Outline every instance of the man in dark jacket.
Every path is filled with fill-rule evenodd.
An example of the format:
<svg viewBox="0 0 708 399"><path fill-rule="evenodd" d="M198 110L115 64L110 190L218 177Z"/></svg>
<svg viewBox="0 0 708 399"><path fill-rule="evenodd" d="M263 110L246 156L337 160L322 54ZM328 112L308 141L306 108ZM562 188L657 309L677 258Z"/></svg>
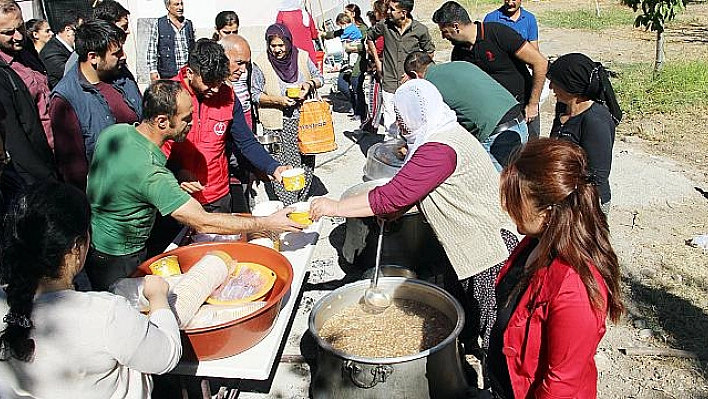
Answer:
<svg viewBox="0 0 708 399"><path fill-rule="evenodd" d="M85 190L89 163L93 155L94 147L99 134L104 128L117 123L134 123L140 120L142 112L141 97L137 84L125 65L126 57L122 47L127 34L115 24L100 20L93 20L85 23L77 29L76 40L76 49L79 61L59 83L54 89L50 103L50 114L55 133L55 155L60 174L65 181Z"/></svg>
<svg viewBox="0 0 708 399"><path fill-rule="evenodd" d="M60 16L58 25L55 30L56 34L47 43L41 51L39 55L46 68L49 81L49 87L54 88L64 75L64 67L71 54L74 50L75 42L75 33L77 22L77 16L69 14Z"/></svg>
<svg viewBox="0 0 708 399"><path fill-rule="evenodd" d="M157 19L151 27L149 34L147 53L147 63L151 81L173 78L183 66L187 64L189 53L195 42L195 37L192 22L184 17L184 0L164 0L167 11L167 15Z"/></svg>
<svg viewBox="0 0 708 399"><path fill-rule="evenodd" d="M0 184L6 205L27 185L46 179L56 179L57 175L52 152L46 136L52 132L46 132L44 124L49 130L48 115L46 111L48 90L43 73L28 66L24 34L24 23L21 10L17 4L13 1L0 3L0 134L6 150L0 156L0 162L5 165ZM43 124L41 115L46 115L47 123ZM39 107L45 108L40 112Z"/></svg>

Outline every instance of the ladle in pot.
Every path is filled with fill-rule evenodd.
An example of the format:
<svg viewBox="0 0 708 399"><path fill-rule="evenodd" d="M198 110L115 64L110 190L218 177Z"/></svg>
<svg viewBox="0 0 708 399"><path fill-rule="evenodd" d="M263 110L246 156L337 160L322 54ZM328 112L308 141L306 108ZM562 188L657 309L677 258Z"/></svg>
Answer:
<svg viewBox="0 0 708 399"><path fill-rule="evenodd" d="M381 259L382 244L385 222L379 218L380 230L377 245L375 264L375 268L370 287L366 289L363 298L364 309L371 313L380 313L386 310L392 303L391 297L378 287L378 283Z"/></svg>

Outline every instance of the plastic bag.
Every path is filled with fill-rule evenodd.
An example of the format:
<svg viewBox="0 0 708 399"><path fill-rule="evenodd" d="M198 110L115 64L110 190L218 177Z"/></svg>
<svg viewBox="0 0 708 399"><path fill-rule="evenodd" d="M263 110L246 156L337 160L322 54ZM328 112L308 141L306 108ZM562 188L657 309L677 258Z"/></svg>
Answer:
<svg viewBox="0 0 708 399"><path fill-rule="evenodd" d="M275 281L276 277L273 271L261 265L252 263L239 263L239 269L225 280L217 289L213 291L207 302L213 304L222 305L226 304L231 305L243 302L250 302L261 298L269 292Z"/></svg>
<svg viewBox="0 0 708 399"><path fill-rule="evenodd" d="M145 313L149 312L149 303L143 294L144 277L138 278L123 278L118 280L109 287L109 291L114 294L121 296L127 299L130 305L140 312ZM169 286L169 291L168 296L172 293L172 289L177 285L183 276L184 275L176 275L168 277L163 277Z"/></svg>
<svg viewBox="0 0 708 399"><path fill-rule="evenodd" d="M116 295L122 296L127 299L131 306L141 312L145 313L149 311L149 303L143 294L144 278L125 278L117 280L116 282L109 287L109 291Z"/></svg>
<svg viewBox="0 0 708 399"><path fill-rule="evenodd" d="M708 234L702 234L704 235L699 235L691 239L686 241L686 244L694 247L701 248L705 250L708 250Z"/></svg>

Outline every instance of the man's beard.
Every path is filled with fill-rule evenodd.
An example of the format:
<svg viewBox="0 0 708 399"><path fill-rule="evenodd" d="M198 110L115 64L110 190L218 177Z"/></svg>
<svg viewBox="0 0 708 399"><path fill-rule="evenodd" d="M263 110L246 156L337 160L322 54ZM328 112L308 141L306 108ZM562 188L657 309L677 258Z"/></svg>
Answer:
<svg viewBox="0 0 708 399"><path fill-rule="evenodd" d="M106 82L111 81L116 78L120 75L120 72L124 64L118 64L115 68L111 69L108 69L98 70L97 73L98 76L101 81Z"/></svg>

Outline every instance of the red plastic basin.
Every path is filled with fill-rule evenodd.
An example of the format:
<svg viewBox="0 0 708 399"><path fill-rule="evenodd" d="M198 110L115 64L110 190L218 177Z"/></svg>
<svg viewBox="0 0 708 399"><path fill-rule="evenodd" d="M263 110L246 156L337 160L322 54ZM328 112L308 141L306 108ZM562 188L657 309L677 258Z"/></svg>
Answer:
<svg viewBox="0 0 708 399"><path fill-rule="evenodd" d="M241 242L225 243L210 242L194 244L177 248L154 257L142 263L137 270L133 277L140 277L150 273L149 265L158 259L170 255L177 255L182 273L187 271L210 250L221 250L226 252L239 262L251 262L263 265L274 271L277 277L272 290L266 297L266 306L247 316L212 327L186 330L182 332L183 352L185 356L202 360L212 360L231 356L242 352L254 346L264 338L272 329L274 322L280 311L283 297L289 291L293 278L293 270L289 261L278 252L266 247Z"/></svg>

